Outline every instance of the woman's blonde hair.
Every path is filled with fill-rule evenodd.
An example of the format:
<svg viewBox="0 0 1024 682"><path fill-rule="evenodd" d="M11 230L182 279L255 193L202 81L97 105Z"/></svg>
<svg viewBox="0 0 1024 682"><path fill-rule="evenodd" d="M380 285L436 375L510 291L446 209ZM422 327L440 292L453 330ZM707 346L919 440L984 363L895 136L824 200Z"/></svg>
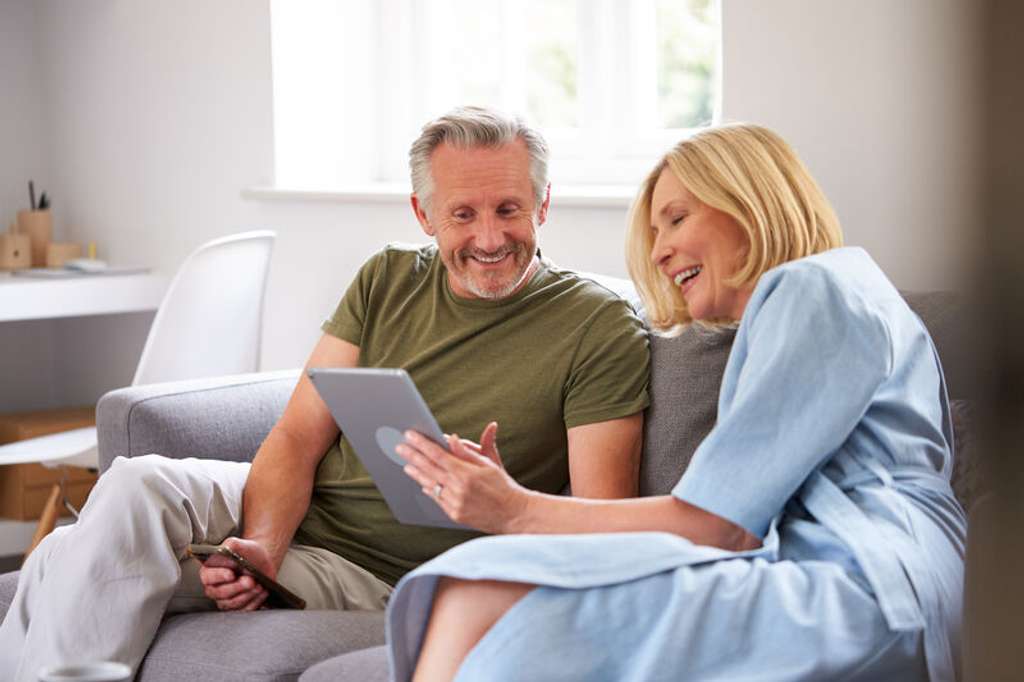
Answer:
<svg viewBox="0 0 1024 682"><path fill-rule="evenodd" d="M652 326L659 331L674 333L692 321L679 289L660 272L650 258L654 240L651 217L651 205L654 185L667 167L699 201L732 216L747 236L750 245L745 261L728 283L734 287L754 282L766 271L783 263L842 245L842 233L837 216L821 189L789 145L775 133L763 127L749 124L730 124L704 129L679 143L663 157L643 182L631 210L626 249L628 269L644 304Z"/></svg>

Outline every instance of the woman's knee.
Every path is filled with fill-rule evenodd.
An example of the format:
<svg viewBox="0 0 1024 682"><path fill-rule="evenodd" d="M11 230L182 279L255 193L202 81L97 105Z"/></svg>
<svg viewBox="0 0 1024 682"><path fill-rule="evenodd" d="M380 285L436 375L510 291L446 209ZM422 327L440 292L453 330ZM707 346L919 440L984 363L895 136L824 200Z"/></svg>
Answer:
<svg viewBox="0 0 1024 682"><path fill-rule="evenodd" d="M531 585L488 580L484 581L464 580L444 577L439 580L435 593L435 600L417 667L416 679L432 679L451 678L462 661L487 632L513 605L535 586Z"/></svg>
<svg viewBox="0 0 1024 682"><path fill-rule="evenodd" d="M535 586L527 584L492 580L466 580L442 576L439 580L435 596L435 615L440 612L451 613L461 618L469 617L488 628Z"/></svg>

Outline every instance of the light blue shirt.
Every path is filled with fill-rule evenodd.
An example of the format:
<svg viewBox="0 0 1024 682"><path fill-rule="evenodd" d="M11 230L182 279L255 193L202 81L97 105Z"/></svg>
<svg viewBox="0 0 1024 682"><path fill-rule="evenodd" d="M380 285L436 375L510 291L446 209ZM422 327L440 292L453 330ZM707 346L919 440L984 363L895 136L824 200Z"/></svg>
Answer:
<svg viewBox="0 0 1024 682"><path fill-rule="evenodd" d="M416 659L437 576L525 581L542 586L512 607L467 657L458 679L544 678L557 679L835 679L954 679L958 668L965 520L949 486L952 435L941 367L926 329L870 257L860 248L843 248L785 264L762 275L744 312L723 378L716 426L698 448L672 495L736 523L764 540L761 549L737 553L696 545L667 533L487 537L458 547L406 576L391 600L388 631L394 674L404 680Z"/></svg>

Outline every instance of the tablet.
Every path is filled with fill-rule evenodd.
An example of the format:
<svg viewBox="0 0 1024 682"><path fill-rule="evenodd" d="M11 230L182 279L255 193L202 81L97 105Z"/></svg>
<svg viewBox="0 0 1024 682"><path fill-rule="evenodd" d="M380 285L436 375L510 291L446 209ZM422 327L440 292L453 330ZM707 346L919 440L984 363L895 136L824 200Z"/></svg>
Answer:
<svg viewBox="0 0 1024 682"><path fill-rule="evenodd" d="M313 368L308 371L308 376L326 404L340 429L351 445L384 497L393 515L404 524L473 530L467 526L451 521L432 497L424 494L419 484L402 471L406 463L395 451L395 446L404 441L403 431L415 430L447 449L443 433L406 370L355 368L349 369Z"/></svg>

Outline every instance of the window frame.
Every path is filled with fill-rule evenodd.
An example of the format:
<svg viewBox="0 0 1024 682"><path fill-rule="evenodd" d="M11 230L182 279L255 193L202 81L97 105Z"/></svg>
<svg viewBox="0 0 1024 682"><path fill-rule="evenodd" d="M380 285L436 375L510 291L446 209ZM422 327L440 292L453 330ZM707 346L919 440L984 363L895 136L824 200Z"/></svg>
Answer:
<svg viewBox="0 0 1024 682"><path fill-rule="evenodd" d="M551 147L551 176L554 182L579 186L637 184L661 154L696 128L657 128L656 0L577 0L578 128L541 128ZM363 86L373 100L363 113L346 111L343 115L357 119L350 131L370 128L370 135L327 135L325 145L346 147L345 155L356 157L358 175L350 168L329 182L295 181L281 175L277 159L287 158L291 152L278 147L279 72L275 53L275 184L289 187L327 189L340 185L393 184L408 180L407 147L444 98L444 86L439 84L438 51L430 47L431 26L443 21L442 0L345 0L345 9L335 12L355 16L371 30L360 36L349 30L347 36L363 43L344 52L352 62L364 58L371 67L340 76L351 92ZM523 111L526 74L519 72L514 59L502 59L503 109ZM529 20L516 0L493 0L506 44L529 29ZM713 77L713 122L718 122L721 108L721 0L714 3L719 33ZM277 12L273 7L295 0L272 0L272 29ZM331 0L319 0L319 12L328 13Z"/></svg>

